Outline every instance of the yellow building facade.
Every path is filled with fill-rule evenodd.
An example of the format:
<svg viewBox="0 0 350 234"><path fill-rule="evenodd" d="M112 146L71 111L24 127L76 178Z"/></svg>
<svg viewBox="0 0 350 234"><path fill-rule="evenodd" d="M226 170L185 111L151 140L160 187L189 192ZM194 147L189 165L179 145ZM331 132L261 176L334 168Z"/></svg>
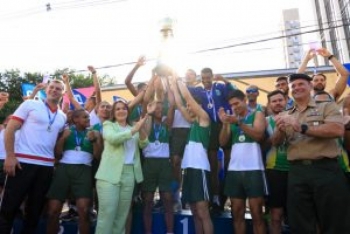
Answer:
<svg viewBox="0 0 350 234"><path fill-rule="evenodd" d="M280 76L285 76L294 72L295 72L295 69L283 69L279 70L259 71L255 72L233 73L221 74L232 83L239 89L243 91L250 85L255 85L259 88L259 92L258 103L265 105L267 102L267 93L274 90L275 80ZM107 87L102 87L102 99L109 102L113 102L113 96L119 96L129 100L133 99L132 95L127 89L125 85L118 85ZM326 91L328 91L334 87L338 77L336 73L332 67L324 67L321 69L319 68L317 72L324 73L327 77L327 82ZM343 97L349 93L349 87L347 87L343 95Z"/></svg>

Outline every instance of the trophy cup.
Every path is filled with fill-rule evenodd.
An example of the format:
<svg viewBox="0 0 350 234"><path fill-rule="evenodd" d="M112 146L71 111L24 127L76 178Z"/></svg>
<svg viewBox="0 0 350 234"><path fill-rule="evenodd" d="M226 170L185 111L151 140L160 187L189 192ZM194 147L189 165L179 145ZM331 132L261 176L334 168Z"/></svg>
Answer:
<svg viewBox="0 0 350 234"><path fill-rule="evenodd" d="M158 57L157 62L157 64L155 68L155 73L157 74L161 81L163 87L164 93L167 91L168 87L168 82L167 78L172 74L171 62L174 58L173 59L173 54L172 52L174 49L172 45L174 36L173 31L174 19L173 19L169 17L166 17L160 21L161 27L160 31L162 38L161 46Z"/></svg>

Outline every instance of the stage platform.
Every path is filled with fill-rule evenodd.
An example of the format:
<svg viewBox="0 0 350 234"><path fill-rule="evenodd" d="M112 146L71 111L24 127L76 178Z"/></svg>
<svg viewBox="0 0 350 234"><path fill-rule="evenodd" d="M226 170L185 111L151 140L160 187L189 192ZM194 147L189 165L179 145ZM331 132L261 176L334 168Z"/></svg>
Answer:
<svg viewBox="0 0 350 234"><path fill-rule="evenodd" d="M190 211L185 210L180 213L175 214L175 225L174 234L190 234L194 233L194 225L192 216ZM214 233L223 234L229 234L233 233L232 223L232 219L230 213L226 212L219 216L212 217L213 222L214 226ZM163 213L153 212L153 234L162 234L166 233ZM144 234L143 229L142 212L134 212L133 227L132 234ZM78 234L77 222L61 222L59 234ZM246 220L247 234L253 234L252 222L249 214L246 214ZM20 219L16 219L13 230L13 234L19 234L22 225L22 221ZM45 234L46 224L45 219L41 219L37 232L37 234ZM94 233L96 222L94 222L91 227L91 233ZM284 234L288 234L288 232L283 232Z"/></svg>

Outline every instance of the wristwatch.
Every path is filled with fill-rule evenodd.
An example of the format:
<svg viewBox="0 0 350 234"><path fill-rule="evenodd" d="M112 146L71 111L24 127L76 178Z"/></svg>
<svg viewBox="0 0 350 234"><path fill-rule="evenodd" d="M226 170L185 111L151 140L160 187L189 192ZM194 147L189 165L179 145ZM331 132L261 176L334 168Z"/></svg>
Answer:
<svg viewBox="0 0 350 234"><path fill-rule="evenodd" d="M301 124L301 134L305 134L306 133L308 129L308 125L306 124Z"/></svg>

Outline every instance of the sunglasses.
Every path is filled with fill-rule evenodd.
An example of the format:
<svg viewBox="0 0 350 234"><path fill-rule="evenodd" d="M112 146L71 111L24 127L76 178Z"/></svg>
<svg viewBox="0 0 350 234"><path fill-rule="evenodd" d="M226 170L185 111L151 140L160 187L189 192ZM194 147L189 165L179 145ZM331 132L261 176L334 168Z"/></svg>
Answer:
<svg viewBox="0 0 350 234"><path fill-rule="evenodd" d="M258 89L247 89L246 92L247 94L256 93L258 92Z"/></svg>

